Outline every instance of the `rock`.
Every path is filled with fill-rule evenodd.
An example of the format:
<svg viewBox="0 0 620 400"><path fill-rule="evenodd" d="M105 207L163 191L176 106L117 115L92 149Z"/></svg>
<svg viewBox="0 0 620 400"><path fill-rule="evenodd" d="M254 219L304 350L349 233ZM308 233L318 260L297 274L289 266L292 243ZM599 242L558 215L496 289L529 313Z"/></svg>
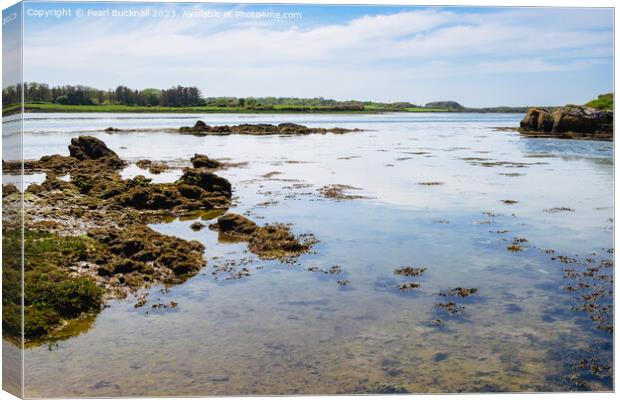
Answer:
<svg viewBox="0 0 620 400"><path fill-rule="evenodd" d="M209 192L214 192L219 193L225 197L230 198L232 194L231 189L231 185L229 181L211 172L199 169L191 168L186 169L179 182L197 186Z"/></svg>
<svg viewBox="0 0 620 400"><path fill-rule="evenodd" d="M610 111L602 111L591 107L583 106L575 106L569 105L553 111L553 126L552 131L559 133L569 132L584 133L593 133L604 130L613 131L611 124L613 124L613 113Z"/></svg>
<svg viewBox="0 0 620 400"><path fill-rule="evenodd" d="M211 127L201 120L198 120L195 124L195 125L191 127L185 126L187 127L182 127L178 130L183 133L196 133L207 132L211 131Z"/></svg>
<svg viewBox="0 0 620 400"><path fill-rule="evenodd" d="M283 224L269 224L257 229L249 241L249 250L263 259L277 259L284 260L295 257L308 252L316 240L312 235L301 236L297 237L292 233L289 227Z"/></svg>
<svg viewBox="0 0 620 400"><path fill-rule="evenodd" d="M566 105L566 106L558 108L551 112L547 109L541 108L530 108L520 123L520 131L524 134L542 134L554 137L563 138L578 138L608 140L613 140L613 112L598 110L589 106Z"/></svg>
<svg viewBox="0 0 620 400"><path fill-rule="evenodd" d="M109 228L99 228L89 231L87 235L105 246L101 251L99 262L104 264L97 271L98 275L103 277L124 274L126 279L125 285L130 287L137 288L143 287L150 282L160 282L179 283L196 274L206 263L203 256L204 246L197 241L188 241L171 236L160 234L145 226L130 226L123 229Z"/></svg>
<svg viewBox="0 0 620 400"><path fill-rule="evenodd" d="M2 197L5 197L10 195L14 193L18 193L19 191L15 185L13 184L7 184L2 186Z"/></svg>
<svg viewBox="0 0 620 400"><path fill-rule="evenodd" d="M195 124L193 128L197 130L204 130L209 128L209 127L206 123L201 120L198 120Z"/></svg>
<svg viewBox="0 0 620 400"><path fill-rule="evenodd" d="M415 268L407 266L409 267L403 267L399 269L394 270L394 274L404 276L420 276L426 272L428 268L424 267Z"/></svg>
<svg viewBox="0 0 620 400"><path fill-rule="evenodd" d="M195 222L190 225L190 229L191 229L194 231L198 231L202 230L205 226L203 223L199 222Z"/></svg>
<svg viewBox="0 0 620 400"><path fill-rule="evenodd" d="M465 298L478 292L478 288L467 288L457 287L444 292L445 291L439 292L439 296L444 296L444 297L448 296Z"/></svg>
<svg viewBox="0 0 620 400"><path fill-rule="evenodd" d="M97 159L101 157L109 155L118 157L115 153L106 146L104 142L91 136L79 136L81 137L71 139L71 143L68 147L71 155L79 160L92 159Z"/></svg>
<svg viewBox="0 0 620 400"><path fill-rule="evenodd" d="M82 161L89 160L103 160L109 166L115 168L120 168L125 165L125 164L116 153L108 148L103 141L91 136L79 136L81 137L71 139L71 144L67 147L69 148L70 156Z"/></svg>
<svg viewBox="0 0 620 400"><path fill-rule="evenodd" d="M310 129L307 127L299 124L291 123L282 123L277 126L277 128L278 132L284 134L306 134L310 133Z"/></svg>
<svg viewBox="0 0 620 400"><path fill-rule="evenodd" d="M180 133L186 133L200 136L209 135L225 135L234 134L257 135L296 135L319 134L324 134L330 132L338 134L355 131L359 129L330 128L332 129L308 127L303 125L292 123L282 123L278 125L270 124L242 124L234 126L222 125L224 126L209 126L201 121L197 121L193 127L181 127L179 130Z"/></svg>
<svg viewBox="0 0 620 400"><path fill-rule="evenodd" d="M207 168L212 169L219 168L222 164L216 160L211 160L208 156L201 154L196 153L191 159L192 164L194 168Z"/></svg>
<svg viewBox="0 0 620 400"><path fill-rule="evenodd" d="M550 132L553 127L553 118L551 113L547 109L541 108L530 108L527 112L520 124L521 129L529 131L546 132Z"/></svg>
<svg viewBox="0 0 620 400"><path fill-rule="evenodd" d="M282 224L270 224L260 227L247 218L237 214L228 213L218 219L216 223L210 225L210 228L218 231L222 234L226 236L222 239L231 240L229 239L248 242L248 247L251 252L257 255L262 259L277 259L285 261L298 256L309 251L312 246L316 243L316 239L311 235L304 235L296 236L291 233L290 227Z"/></svg>
<svg viewBox="0 0 620 400"><path fill-rule="evenodd" d="M230 235L243 236L251 236L259 227L252 221L247 218L237 214L227 213L218 219L216 223L211 225L211 228Z"/></svg>
<svg viewBox="0 0 620 400"><path fill-rule="evenodd" d="M167 170L168 169L168 165L164 162L156 162L146 159L141 159L136 162L136 166L137 166L142 169L147 169L150 173L155 174L159 174Z"/></svg>

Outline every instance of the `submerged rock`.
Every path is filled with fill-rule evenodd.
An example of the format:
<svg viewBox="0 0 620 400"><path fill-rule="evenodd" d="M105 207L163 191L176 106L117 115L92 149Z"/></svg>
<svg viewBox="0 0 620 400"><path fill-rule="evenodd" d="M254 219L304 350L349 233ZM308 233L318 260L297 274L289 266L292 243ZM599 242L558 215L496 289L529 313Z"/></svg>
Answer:
<svg viewBox="0 0 620 400"><path fill-rule="evenodd" d="M248 219L240 215L228 213L218 219L216 223L210 225L210 228L219 231L223 240L235 240L248 242L248 247L250 251L263 259L278 259L282 261L286 261L309 251L316 240L312 235L304 235L296 236L292 234L289 227L283 224L270 224L260 227Z"/></svg>
<svg viewBox="0 0 620 400"><path fill-rule="evenodd" d="M467 288L457 287L444 292L440 292L438 296L448 296L465 298L477 293L479 289L475 288Z"/></svg>
<svg viewBox="0 0 620 400"><path fill-rule="evenodd" d="M361 190L361 189L349 185L337 184L333 184L322 187L319 191L322 196L326 198L338 200L344 200L363 199L365 196L358 195L346 194L345 191L356 190Z"/></svg>
<svg viewBox="0 0 620 400"><path fill-rule="evenodd" d="M428 268L424 267L421 267L417 268L411 267L407 266L409 267L403 267L399 269L394 270L394 274L404 276L420 276L426 272Z"/></svg>

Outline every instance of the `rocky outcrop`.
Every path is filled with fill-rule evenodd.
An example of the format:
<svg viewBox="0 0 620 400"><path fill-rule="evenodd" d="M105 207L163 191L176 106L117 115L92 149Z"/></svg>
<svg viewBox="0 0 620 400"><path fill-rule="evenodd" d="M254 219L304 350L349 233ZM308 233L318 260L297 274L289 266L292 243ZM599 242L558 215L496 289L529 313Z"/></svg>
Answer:
<svg viewBox="0 0 620 400"><path fill-rule="evenodd" d="M68 173L79 168L82 171L90 170L89 173L97 173L103 170L117 170L126 166L126 163L113 151L106 146L104 142L91 136L80 136L72 139L68 148L71 156L64 156L56 154L43 156L38 160L24 160L23 165L24 173L29 174L42 172L51 175L60 175ZM11 161L5 162L4 159L2 165L5 172L16 173L21 173L22 167L22 161Z"/></svg>
<svg viewBox="0 0 620 400"><path fill-rule="evenodd" d="M553 111L553 126L552 131L559 133L571 132L582 133L587 133L606 132L613 133L613 112L609 111L602 111L591 107L583 106L566 106Z"/></svg>
<svg viewBox="0 0 620 400"><path fill-rule="evenodd" d="M210 126L200 120L192 127L181 127L178 132L182 133L191 134L199 136L214 135L228 135L233 134L256 135L297 135L320 134L325 134L329 132L339 134L356 131L359 129L329 128L315 128L293 123L282 123L278 125L270 124L243 124L232 126L227 125L217 126Z"/></svg>
<svg viewBox="0 0 620 400"><path fill-rule="evenodd" d="M14 184L3 185L3 206L5 210L23 210L23 218L3 218L3 227L13 226L3 234L3 247L7 249L11 246L18 252L20 242L32 260L46 260L25 265L13 262L7 269L16 283L23 278L29 290L24 300L16 293L4 307L8 312L3 314L3 330L16 338L22 335L20 317L24 326L24 336L27 341L55 334L70 322L99 312L109 299L120 298L155 285L181 283L198 273L206 264L204 256L205 248L201 243L162 234L147 226L180 217L196 218L200 215L220 215L231 206L232 188L228 180L213 173L207 156L196 155L193 160L194 168L185 168L180 179L170 183L155 183L141 175L126 180L120 172L124 162L100 140L87 136L71 139L70 156L52 155L24 163L24 173L45 172L46 178L41 184L30 184L23 195ZM248 242L248 249L262 259L275 259L287 262L310 250L316 239L311 235L294 235L289 226L281 224L258 225L241 215L225 213L211 228L219 231L222 240ZM22 161L3 161L3 167L22 173ZM249 275L248 269L244 268L232 274L234 279ZM190 227L198 232L206 225L196 220ZM147 302L142 294L134 307L139 308ZM140 160L142 167L153 166L149 160ZM69 180L58 178L68 174Z"/></svg>
<svg viewBox="0 0 620 400"><path fill-rule="evenodd" d="M551 111L544 108L530 108L520 123L520 131L524 134L538 136L548 136L562 138L605 140L613 140L613 112L609 111L602 111L591 107L585 106L568 105Z"/></svg>
<svg viewBox="0 0 620 400"><path fill-rule="evenodd" d="M120 166L124 165L119 156L113 151L107 147L103 141L91 136L82 136L71 139L71 143L68 147L70 154L70 156L82 161L90 159L95 160L103 158L109 160L112 164L116 164Z"/></svg>

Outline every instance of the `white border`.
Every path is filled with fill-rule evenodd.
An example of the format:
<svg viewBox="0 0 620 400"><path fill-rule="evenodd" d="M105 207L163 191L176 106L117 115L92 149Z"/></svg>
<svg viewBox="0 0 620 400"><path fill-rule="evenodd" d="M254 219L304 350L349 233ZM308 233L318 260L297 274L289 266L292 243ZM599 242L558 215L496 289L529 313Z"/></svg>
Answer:
<svg viewBox="0 0 620 400"><path fill-rule="evenodd" d="M420 1L402 0L391 1L387 0L298 0L294 1L278 0L261 1L257 0L228 0L208 1L186 0L180 3L238 3L259 4L263 3L278 4L330 4L353 5L370 5L443 6L468 6L507 7L511 6L530 7L606 7L615 8L616 2L612 0L522 0L518 1L512 0L495 1L487 0L424 0ZM507 400L536 399L547 399L551 400L562 399L570 400L595 399L610 399L616 397L614 393L597 393L584 392L580 393L540 394L468 394L458 395L454 394L438 395L372 395L372 400L417 399L424 400L441 398L446 400L497 399ZM263 397L253 396L251 397L224 397L228 399L272 399L277 400L298 398L301 396L267 396ZM150 0L106 0L106 2L119 2L174 3L174 1ZM361 396L329 396L329 398L341 400L356 400ZM13 0L0 0L2 10L18 2ZM618 349L614 345L614 371L618 371ZM3 390L0 394L0 400L16 398ZM306 400L324 400L327 396L302 396ZM614 248L618 249L618 232L614 228ZM614 30L614 55L615 57L618 32ZM614 93L615 91L615 78L618 67L614 61ZM614 188L618 186L619 181L618 177L614 176ZM68 3L73 2L78 3L84 1L76 0L60 0ZM617 220L616 204L614 200L614 220ZM613 319L617 321L618 309L616 306ZM618 16L614 11L614 26L616 26ZM614 165L618 162L614 145ZM614 284L614 304L616 299L617 288ZM196 399L191 397L179 397L176 399ZM155 398L144 397L140 399L150 400Z"/></svg>

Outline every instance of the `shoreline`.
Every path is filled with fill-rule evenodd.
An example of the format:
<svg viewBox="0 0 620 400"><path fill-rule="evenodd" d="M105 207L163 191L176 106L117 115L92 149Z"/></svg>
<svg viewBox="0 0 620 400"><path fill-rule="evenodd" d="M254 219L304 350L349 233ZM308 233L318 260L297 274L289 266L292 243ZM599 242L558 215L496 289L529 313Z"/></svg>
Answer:
<svg viewBox="0 0 620 400"><path fill-rule="evenodd" d="M496 111L491 108L472 108L461 110L453 110L446 108L413 108L403 109L369 108L362 110L345 110L327 107L301 107L297 110L289 108L253 109L237 107L202 106L188 107L157 107L114 105L63 105L51 103L24 103L24 113L127 113L146 114L150 113L173 114L183 113L192 114L289 114L293 115L302 114L320 114L367 115L393 113L409 113L413 114L428 113L442 113L459 114L470 113L493 114L521 114L526 107L505 108L500 106ZM21 104L5 106L2 111L3 117L19 114L21 110Z"/></svg>

